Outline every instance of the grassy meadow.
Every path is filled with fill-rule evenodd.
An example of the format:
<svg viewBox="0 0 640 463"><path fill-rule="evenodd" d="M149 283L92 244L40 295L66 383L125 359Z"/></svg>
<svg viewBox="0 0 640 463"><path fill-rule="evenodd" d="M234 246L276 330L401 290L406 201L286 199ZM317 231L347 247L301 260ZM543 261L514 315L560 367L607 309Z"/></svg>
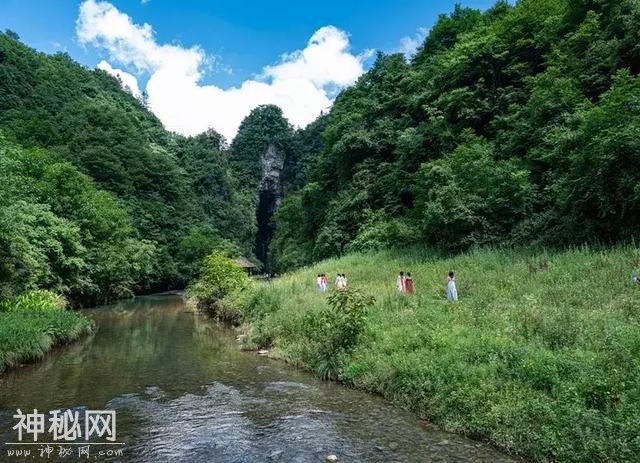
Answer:
<svg viewBox="0 0 640 463"><path fill-rule="evenodd" d="M55 346L69 342L92 331L93 325L92 321L79 313L64 309L65 302L61 297L47 291L36 291L30 293L26 293L13 299L0 302L0 374L6 369L22 363L30 362L41 358Z"/></svg>
<svg viewBox="0 0 640 463"><path fill-rule="evenodd" d="M318 356L321 350L314 332L327 304L327 296L315 290L315 276L326 272L331 284L337 273L346 273L350 284L377 300L368 310L365 328L354 349L341 354L333 375L344 383L380 395L440 425L444 429L480 438L506 451L538 461L612 462L639 461L640 445L640 287L632 285L631 277L640 264L639 249L630 246L599 251L582 248L560 253L483 249L449 258L439 257L425 250L356 254L323 262L265 284L257 284L241 300L249 322L245 327L251 345L272 347L272 354L326 377L326 363ZM399 270L411 272L418 292L412 296L400 295L394 287ZM448 270L456 271L460 301L454 304L445 300L445 281Z"/></svg>

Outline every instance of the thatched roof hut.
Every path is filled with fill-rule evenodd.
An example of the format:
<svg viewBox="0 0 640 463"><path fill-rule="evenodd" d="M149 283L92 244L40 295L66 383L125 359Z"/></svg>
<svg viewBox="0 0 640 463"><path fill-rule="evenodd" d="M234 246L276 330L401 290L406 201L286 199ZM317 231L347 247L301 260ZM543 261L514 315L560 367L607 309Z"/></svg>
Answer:
<svg viewBox="0 0 640 463"><path fill-rule="evenodd" d="M235 259L234 260L234 261L237 266L242 268L250 272L254 271L258 267L248 259L244 257L239 257Z"/></svg>

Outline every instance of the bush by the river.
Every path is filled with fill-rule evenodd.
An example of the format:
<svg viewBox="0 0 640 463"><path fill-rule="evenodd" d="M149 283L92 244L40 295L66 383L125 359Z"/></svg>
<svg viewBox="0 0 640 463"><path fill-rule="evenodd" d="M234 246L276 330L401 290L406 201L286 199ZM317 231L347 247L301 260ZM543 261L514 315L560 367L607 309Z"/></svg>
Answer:
<svg viewBox="0 0 640 463"><path fill-rule="evenodd" d="M504 450L540 461L634 461L640 452L640 287L631 282L640 261L640 251L630 246L603 251L583 248L562 252L543 252L481 249L446 259L425 250L357 254L327 261L255 287L245 299L245 312L251 323L249 343L272 347L273 354L324 376L333 377L358 388L377 393L451 431L478 437ZM335 322L325 323L339 293L327 296L316 291L315 280L317 273L346 273L350 284L376 301L361 314L365 323L353 346L340 350L339 360L328 364L322 341ZM411 271L418 292L412 296L400 295L394 285L400 270ZM449 270L456 272L460 302L448 303L445 293L445 279ZM337 329L344 341L351 338Z"/></svg>
<svg viewBox="0 0 640 463"><path fill-rule="evenodd" d="M7 368L42 358L53 346L69 342L91 331L93 326L92 321L77 312L65 310L66 302L60 295L47 291L33 291L0 302L0 374Z"/></svg>
<svg viewBox="0 0 640 463"><path fill-rule="evenodd" d="M204 259L200 269L200 276L188 288L188 296L196 300L198 308L205 311L216 318L236 324L241 321L242 315L235 300L243 290L249 286L250 280L245 271L241 268L229 257L220 251L215 251Z"/></svg>
<svg viewBox="0 0 640 463"><path fill-rule="evenodd" d="M366 326L368 309L374 302L374 298L363 294L356 288L347 288L339 291L334 291L327 298L327 305L319 313L308 313L305 324L305 334L311 344L306 353L310 354L301 359L302 363L312 369L316 374L325 379L337 379L336 375L341 369L357 344Z"/></svg>
<svg viewBox="0 0 640 463"><path fill-rule="evenodd" d="M35 290L23 293L13 298L0 301L0 312L4 312L22 310L32 310L36 309L45 310L62 310L66 308L68 303L64 297L59 294L46 290Z"/></svg>

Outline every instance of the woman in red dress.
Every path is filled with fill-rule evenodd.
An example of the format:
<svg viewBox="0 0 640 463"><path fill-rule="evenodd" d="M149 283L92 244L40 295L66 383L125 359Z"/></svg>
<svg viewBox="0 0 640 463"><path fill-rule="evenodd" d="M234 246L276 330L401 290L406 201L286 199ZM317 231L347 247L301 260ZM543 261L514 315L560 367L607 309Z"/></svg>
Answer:
<svg viewBox="0 0 640 463"><path fill-rule="evenodd" d="M409 294L413 294L415 293L415 289L414 285L413 280L410 273L407 273L406 277L405 278L405 285L404 283L405 289L405 293Z"/></svg>

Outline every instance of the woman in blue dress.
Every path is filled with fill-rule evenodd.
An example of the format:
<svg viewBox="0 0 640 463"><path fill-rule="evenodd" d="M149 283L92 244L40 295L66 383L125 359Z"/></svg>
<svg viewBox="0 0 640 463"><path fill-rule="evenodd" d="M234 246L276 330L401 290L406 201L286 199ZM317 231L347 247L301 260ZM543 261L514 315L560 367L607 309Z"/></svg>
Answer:
<svg viewBox="0 0 640 463"><path fill-rule="evenodd" d="M450 271L448 275L447 282L447 296L448 300L454 302L458 300L458 297L456 284L455 275L453 271Z"/></svg>

